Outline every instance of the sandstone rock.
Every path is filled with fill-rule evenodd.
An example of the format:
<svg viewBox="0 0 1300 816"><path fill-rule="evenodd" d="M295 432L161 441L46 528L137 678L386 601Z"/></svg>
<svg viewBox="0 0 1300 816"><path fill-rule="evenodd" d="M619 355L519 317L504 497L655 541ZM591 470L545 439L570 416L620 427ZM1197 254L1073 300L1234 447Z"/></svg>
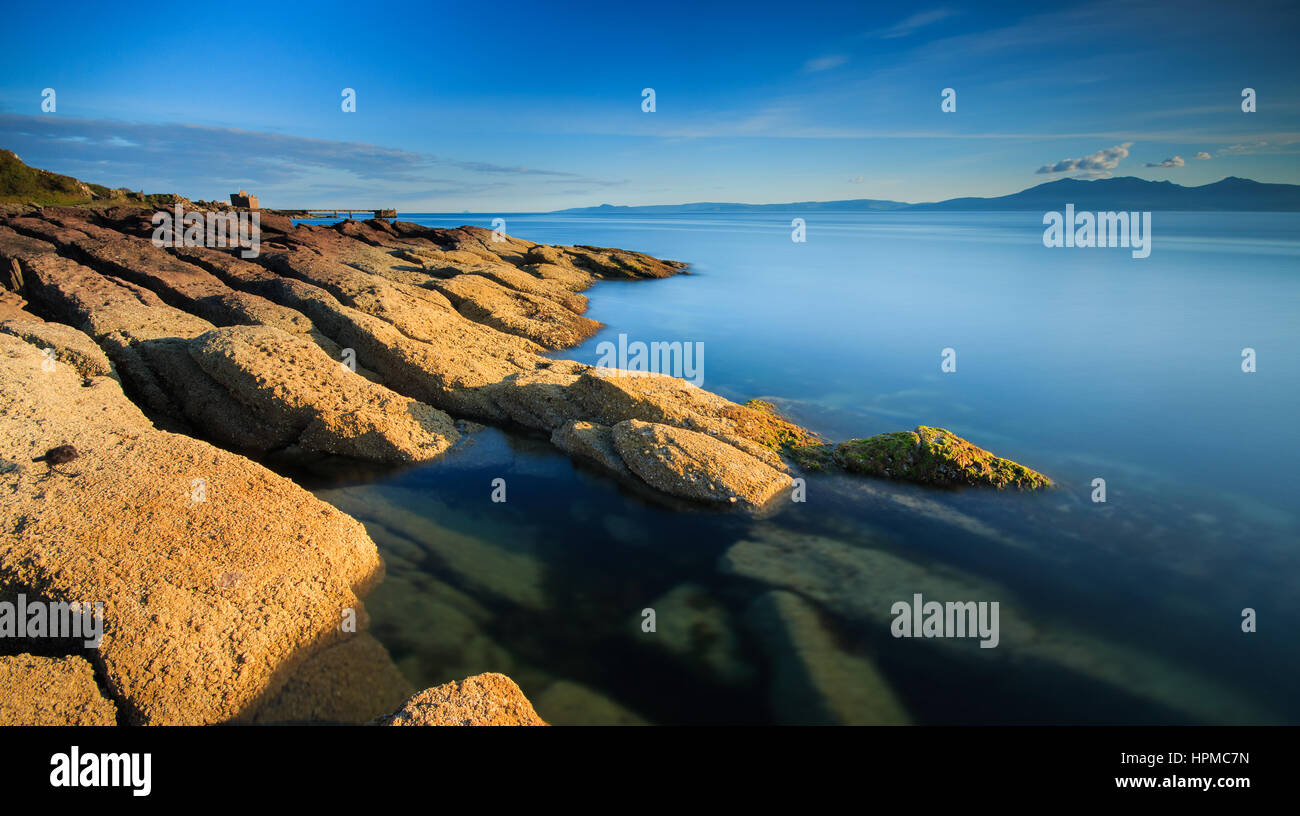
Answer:
<svg viewBox="0 0 1300 816"><path fill-rule="evenodd" d="M605 468L614 474L634 478L616 449L611 429L607 426L583 421L578 421L561 426L554 431L551 438L552 443L570 455L593 462Z"/></svg>
<svg viewBox="0 0 1300 816"><path fill-rule="evenodd" d="M64 245L88 237L86 233L76 229L70 229L34 215L7 218L4 223L6 229L34 239L38 239L50 244L50 251L53 251L53 245Z"/></svg>
<svg viewBox="0 0 1300 816"><path fill-rule="evenodd" d="M604 324L579 315L547 297L508 288L487 277L476 275L459 275L452 278L437 281L431 285L447 296L465 317L504 332L526 338L546 348L557 349L573 346L594 335Z"/></svg>
<svg viewBox="0 0 1300 816"><path fill-rule="evenodd" d="M86 334L66 325L55 323L47 323L34 318L25 320L5 320L0 323L0 332L16 336L34 346L42 353L44 349L52 349L54 360L69 365L78 373L86 377L96 375L107 376L112 375L112 367L107 356Z"/></svg>
<svg viewBox="0 0 1300 816"><path fill-rule="evenodd" d="M586 418L611 425L630 418L671 425L716 436L728 440L738 436L774 451L819 440L809 432L781 418L771 411L738 404L704 390L681 378L612 369L593 368L584 373L571 387L572 397L583 410ZM771 466L777 466L775 461L767 460Z"/></svg>
<svg viewBox="0 0 1300 816"><path fill-rule="evenodd" d="M152 418L170 430L204 438L237 452L259 455L284 448L296 442L303 428L286 422L274 422L256 413L250 405L239 399L224 385L213 379L196 361L190 352L191 340L167 337L140 341L126 348L114 347L112 336L102 339L121 365L124 360L138 361L127 368L126 384L133 392L140 393L142 384L151 384L158 393L157 399L144 399L153 412Z"/></svg>
<svg viewBox="0 0 1300 816"><path fill-rule="evenodd" d="M684 264L673 261L666 261L633 251L586 246L571 246L555 247L532 245L522 260L524 264L548 264L585 271L602 278L620 279L662 278L681 273L686 268Z"/></svg>
<svg viewBox="0 0 1300 816"><path fill-rule="evenodd" d="M479 326L450 311L438 324L436 344L411 337L384 320L345 305L324 288L295 278L285 278L263 267L215 251L196 249L176 250L237 288L243 288L308 315L320 332L315 341L325 349L350 348L358 355L358 374L373 370L377 379L399 393L457 414L492 420L508 419L489 392L499 382L544 361L532 353L540 348L526 341ZM425 328L432 327L424 314ZM362 274L350 269L345 274Z"/></svg>
<svg viewBox="0 0 1300 816"><path fill-rule="evenodd" d="M439 247L439 243L433 240L429 236L436 236L439 231L423 225L397 220L392 220L387 223L393 234L399 237L408 245L427 247Z"/></svg>
<svg viewBox="0 0 1300 816"><path fill-rule="evenodd" d="M574 292L580 292L589 289L596 281L596 277L589 272L569 266L546 262L525 264L522 268L526 271L544 281L549 282Z"/></svg>
<svg viewBox="0 0 1300 816"><path fill-rule="evenodd" d="M535 369L512 374L487 389L493 400L510 419L526 427L550 432L581 418L584 412L573 398L570 387L587 367L567 361L538 361Z"/></svg>
<svg viewBox="0 0 1300 816"><path fill-rule="evenodd" d="M396 257L423 268L427 276L438 278L452 277L473 270L498 265L498 262L488 260L476 254L455 250L443 250L432 244L418 246L408 245L393 251Z"/></svg>
<svg viewBox="0 0 1300 816"><path fill-rule="evenodd" d="M392 711L415 692L398 670L385 648L368 633L358 632L339 643L321 650L302 664L273 699L259 709L254 720L259 723L292 723L296 722L365 724Z"/></svg>
<svg viewBox="0 0 1300 816"><path fill-rule="evenodd" d="M11 335L0 334L0 457L6 464L0 476L0 515L13 522L0 529L0 584L38 598L104 603L105 635L93 657L114 700L133 723L216 723L248 716L309 654L336 638L344 608L361 609L359 598L382 574L382 562L361 525L295 485L254 463L194 439L156 430L110 377L94 376L89 386L67 366L43 373L30 345ZM56 470L32 459L57 444L73 444L80 456Z"/></svg>
<svg viewBox="0 0 1300 816"><path fill-rule="evenodd" d="M399 709L379 724L389 726L436 726L440 725L463 726L536 726L545 725L519 687L509 678L501 674L485 673L425 690L407 700Z"/></svg>
<svg viewBox="0 0 1300 816"><path fill-rule="evenodd" d="M170 304L203 318L216 325L272 325L294 333L308 332L312 325L302 315L254 295L233 290L207 271L183 261L145 239L111 233L112 237L82 238L65 246L65 251L84 264L99 271L148 288Z"/></svg>
<svg viewBox="0 0 1300 816"><path fill-rule="evenodd" d="M371 460L399 462L426 460L443 452L460 437L449 417L441 411L365 380L329 358L311 341L275 328L246 326L213 330L190 341L187 348L199 367L272 428L287 428L304 449Z"/></svg>
<svg viewBox="0 0 1300 816"><path fill-rule="evenodd" d="M504 262L518 266L524 262L525 255L537 244L516 237L474 226L462 226L454 229L430 231L422 233L443 249L449 251L471 254L491 262Z"/></svg>
<svg viewBox="0 0 1300 816"><path fill-rule="evenodd" d="M670 378L621 378L613 386L594 380L589 367L540 357L541 345L561 346L580 341L599 325L568 308L583 301L566 287L532 274L535 264L557 261L590 276L653 277L680 271L681 266L622 251L583 247L555 250L470 227L450 231L356 222L331 228L291 228L268 241L256 265L222 250L181 246L168 253L109 229L144 230L138 213L102 217L97 225L74 210L52 214L53 225L81 236L53 235L51 220L27 219L24 229L58 240L71 239L71 250L97 267L137 282L104 275L53 254L51 243L12 234L19 267L32 267L30 287L47 311L71 322L83 321L148 408L240 450L273 451L289 445L368 458L411 459L428 456L441 448L386 439L410 402L380 401L393 410L342 412L333 409L328 386L319 398L295 401L291 394L317 390L319 376L310 388L290 381L265 358L235 381L214 371L215 360L193 353L204 344L191 341L214 326L189 312L207 314L217 323L230 322L234 304L257 304L262 312L245 311L242 321L283 326L334 353L352 348L362 371L410 400L478 419L515 422L552 433L579 420L610 426L627 419L645 419L710 434L730 448L701 443L730 458L737 469L754 459L763 467L750 475L749 490L785 469L767 416ZM460 272L441 280L411 260L432 257ZM646 482L660 489L672 478L665 470ZM456 303L431 290L427 286L441 287ZM306 418L313 400L320 415ZM300 349L316 366L322 359Z"/></svg>
<svg viewBox="0 0 1300 816"><path fill-rule="evenodd" d="M116 239L124 237L116 231L95 223L86 210L68 207L47 207L42 209L40 216L42 220L61 228L81 233L86 237L78 240L95 239Z"/></svg>
<svg viewBox="0 0 1300 816"><path fill-rule="evenodd" d="M792 593L773 590L760 596L749 609L748 620L767 656L770 673L770 705L778 723L795 725L902 725L911 720L887 680L867 657L848 653L840 649L813 606Z"/></svg>
<svg viewBox="0 0 1300 816"><path fill-rule="evenodd" d="M346 219L330 225L329 229L340 234L377 247L402 246L407 243L395 229L384 219L371 218L363 221L352 219Z"/></svg>
<svg viewBox="0 0 1300 816"><path fill-rule="evenodd" d="M218 333L190 347L189 353L232 394L221 394L185 356L188 351L177 341L211 330L211 324L162 303L148 290L108 277L43 251L44 247L20 246L20 262L30 268L29 282L49 308L74 320L84 318L87 328L112 352L128 381L152 410L190 422L207 436L242 450L267 451L299 440L309 450L387 461L413 461L433 457L451 445L457 436L448 418L437 410L363 381L351 384L338 365L309 343L268 327ZM246 350L239 364L221 365L211 343L238 337L246 342L225 347L223 351ZM225 285L194 266L183 264L191 281L179 287ZM306 317L301 322L273 320L272 325L312 326ZM271 309L289 310L254 296ZM184 278L169 256L176 279ZM260 339L251 347L247 341L254 336ZM242 364L245 377L236 377ZM124 257L122 265L135 263Z"/></svg>
<svg viewBox="0 0 1300 816"><path fill-rule="evenodd" d="M26 310L27 301L16 293L23 288L21 278L21 269L16 262L10 262L13 271L8 282L12 284L10 292L0 288L0 321L17 320L40 320Z"/></svg>
<svg viewBox="0 0 1300 816"><path fill-rule="evenodd" d="M100 274L73 261L54 254L52 245L19 236L0 226L0 259L13 259L23 268L25 292L42 314L80 328L100 344L133 394L149 409L159 414L180 417L181 412L136 347L139 342L164 338L190 338L213 328L211 323L165 304L155 293L134 284Z"/></svg>
<svg viewBox="0 0 1300 816"><path fill-rule="evenodd" d="M513 267L499 264L485 264L471 267L467 270L470 274L482 276L510 289L556 302L562 307L580 315L587 311L588 301L586 297L556 283L546 280Z"/></svg>
<svg viewBox="0 0 1300 816"><path fill-rule="evenodd" d="M128 345L135 340L163 337L192 337L214 327L211 323L163 303L157 295L147 289L113 277L102 275L87 267L57 255L53 244L20 235L0 225L0 259L18 264L22 270L26 295L35 308L70 325L79 326L97 340L107 335L119 334L122 344Z"/></svg>
<svg viewBox="0 0 1300 816"><path fill-rule="evenodd" d="M309 254L263 256L272 267L283 269L317 288L282 287L274 299L304 311L319 329L342 347L355 349L361 363L379 373L386 384L398 392L445 410L479 419L498 420L507 418L486 390L510 375L533 369L546 361L536 355L542 348L528 340L499 332L464 318L437 292L382 281L346 266L314 258Z"/></svg>
<svg viewBox="0 0 1300 816"><path fill-rule="evenodd" d="M650 485L669 494L700 501L736 506L755 511L793 483L791 478L734 447L705 434L668 425L626 420L615 425L612 432L615 448L630 470Z"/></svg>
<svg viewBox="0 0 1300 816"><path fill-rule="evenodd" d="M588 305L587 298L566 285L540 276L530 267L521 267L497 261L491 261L470 252L418 247L406 247L393 252L394 256L420 267L425 275L426 286L430 278L452 278L465 274L482 276L510 289L546 298L577 314L585 312ZM591 279L588 275L587 286Z"/></svg>
<svg viewBox="0 0 1300 816"><path fill-rule="evenodd" d="M116 708L110 700L104 698L96 684L91 664L81 657L51 658L23 654L15 656L0 657L0 687L5 691L0 697L0 726L116 726Z"/></svg>
<svg viewBox="0 0 1300 816"><path fill-rule="evenodd" d="M449 321L463 321L444 295L428 289L389 281L338 262L305 248L297 247L288 252L265 251L257 260L275 271L323 288L345 305L384 320L411 337L427 341L441 337Z"/></svg>

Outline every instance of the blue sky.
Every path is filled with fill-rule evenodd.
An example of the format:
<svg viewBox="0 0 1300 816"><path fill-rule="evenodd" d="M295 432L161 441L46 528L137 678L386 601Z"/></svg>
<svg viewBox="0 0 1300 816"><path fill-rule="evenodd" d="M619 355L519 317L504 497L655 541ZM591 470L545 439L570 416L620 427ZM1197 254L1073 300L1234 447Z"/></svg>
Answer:
<svg viewBox="0 0 1300 816"><path fill-rule="evenodd" d="M265 206L396 206L409 210L533 211L600 204L660 204L707 200L761 203L856 198L920 201L1006 194L1055 178L1131 175L1200 185L1230 175L1300 184L1300 14L1295 3L940 3L556 4L529 3L339 4L319 2L240 10L182 4L127 12L112 4L11 7L0 40L0 143L31 164L104 184L219 199L242 187L259 193ZM941 90L956 89L957 112L941 113ZM1257 90L1257 112L1241 112L1241 90ZM356 113L339 108L344 87L357 90ZM56 90L57 111L40 111L44 88ZM655 89L656 112L642 112L642 89Z"/></svg>

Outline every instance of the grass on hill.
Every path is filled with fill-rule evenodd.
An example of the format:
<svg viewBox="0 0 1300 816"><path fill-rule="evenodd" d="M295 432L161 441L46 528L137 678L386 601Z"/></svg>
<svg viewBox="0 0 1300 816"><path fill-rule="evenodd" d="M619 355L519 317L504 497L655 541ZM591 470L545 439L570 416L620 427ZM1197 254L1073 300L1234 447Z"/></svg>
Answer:
<svg viewBox="0 0 1300 816"><path fill-rule="evenodd" d="M37 204L43 206L88 204L101 205L133 205L151 207L168 206L177 199L171 194L146 194L120 189L111 189L102 185L86 183L75 178L28 166L12 151L0 149L0 203Z"/></svg>

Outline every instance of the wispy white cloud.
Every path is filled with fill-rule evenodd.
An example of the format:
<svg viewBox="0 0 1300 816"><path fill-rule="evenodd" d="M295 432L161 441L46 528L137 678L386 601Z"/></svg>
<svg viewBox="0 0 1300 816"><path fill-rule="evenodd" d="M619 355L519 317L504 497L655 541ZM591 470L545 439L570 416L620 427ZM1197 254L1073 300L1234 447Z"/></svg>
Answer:
<svg viewBox="0 0 1300 816"><path fill-rule="evenodd" d="M363 142L336 141L238 129L179 123L146 123L96 119L0 114L0 144L15 151L31 164L111 186L151 186L150 191L178 192L205 198L224 194L227 186L236 185L261 192L264 203L296 207L296 202L322 196L353 196L367 201L376 194L392 195L398 203L413 197L470 195L560 184L583 190L619 186L623 181L593 178L578 173L450 158Z"/></svg>
<svg viewBox="0 0 1300 816"><path fill-rule="evenodd" d="M878 37L888 39L903 37L907 36L923 28L951 17L959 12L944 7L935 9L915 14L885 29L875 33Z"/></svg>
<svg viewBox="0 0 1300 816"><path fill-rule="evenodd" d="M1157 163L1146 163L1145 166L1150 168L1153 167L1162 167L1166 168L1173 167L1180 167L1185 166L1185 160L1180 156L1174 156Z"/></svg>
<svg viewBox="0 0 1300 816"><path fill-rule="evenodd" d="M1123 159L1128 157L1132 142L1126 142L1108 148L1104 148L1084 157L1065 159L1039 168L1035 174L1052 174L1082 171L1090 175L1099 174L1109 174Z"/></svg>
<svg viewBox="0 0 1300 816"><path fill-rule="evenodd" d="M1219 149L1218 154L1239 155L1248 155L1260 152L1269 146L1268 140L1258 140L1250 143L1241 143L1235 144Z"/></svg>
<svg viewBox="0 0 1300 816"><path fill-rule="evenodd" d="M810 59L804 64L803 69L804 73L814 73L829 70L841 66L848 62L849 56L842 54L832 54Z"/></svg>

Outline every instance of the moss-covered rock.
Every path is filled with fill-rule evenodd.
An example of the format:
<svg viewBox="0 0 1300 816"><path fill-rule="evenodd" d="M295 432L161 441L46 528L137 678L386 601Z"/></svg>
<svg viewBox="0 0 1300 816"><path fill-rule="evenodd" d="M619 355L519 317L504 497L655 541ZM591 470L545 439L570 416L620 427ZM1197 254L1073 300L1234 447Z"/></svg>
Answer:
<svg viewBox="0 0 1300 816"><path fill-rule="evenodd" d="M808 472L822 472L834 469L838 466L834 456L837 446L833 444L817 444L794 448L792 448L787 452L790 457L799 467Z"/></svg>
<svg viewBox="0 0 1300 816"><path fill-rule="evenodd" d="M740 434L778 452L790 452L805 447L822 445L825 441L816 434L784 418L772 403L752 398L739 409L724 414L736 422Z"/></svg>
<svg viewBox="0 0 1300 816"><path fill-rule="evenodd" d="M849 440L836 446L833 453L834 462L849 472L898 479L939 486L977 485L1028 490L1050 487L1052 483L1049 478L1017 463L997 456L941 428L918 426L915 431L883 433L869 438Z"/></svg>

